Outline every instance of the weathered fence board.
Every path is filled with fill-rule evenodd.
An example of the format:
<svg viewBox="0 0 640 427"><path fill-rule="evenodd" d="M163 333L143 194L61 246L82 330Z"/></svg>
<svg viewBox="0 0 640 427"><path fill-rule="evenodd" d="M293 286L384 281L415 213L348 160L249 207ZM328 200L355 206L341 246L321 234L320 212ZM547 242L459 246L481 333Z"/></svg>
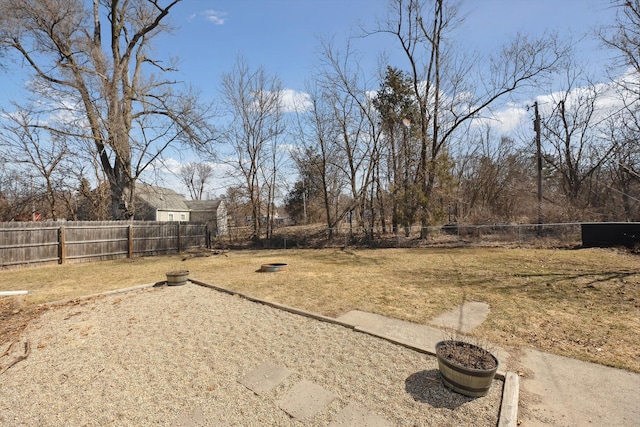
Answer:
<svg viewBox="0 0 640 427"><path fill-rule="evenodd" d="M207 224L154 222L126 222L106 221L96 222L0 223L0 268L19 265L76 262L102 260L178 252L191 248L207 246Z"/></svg>

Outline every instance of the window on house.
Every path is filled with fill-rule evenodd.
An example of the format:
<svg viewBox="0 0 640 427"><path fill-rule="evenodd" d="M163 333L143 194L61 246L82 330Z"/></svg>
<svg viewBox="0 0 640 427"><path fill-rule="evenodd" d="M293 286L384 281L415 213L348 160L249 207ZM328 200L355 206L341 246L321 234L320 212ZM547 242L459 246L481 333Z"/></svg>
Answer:
<svg viewBox="0 0 640 427"><path fill-rule="evenodd" d="M169 213L168 216L168 221L174 221L174 215L173 213Z"/></svg>
<svg viewBox="0 0 640 427"><path fill-rule="evenodd" d="M180 220L182 221L186 221L186 214L182 213L180 215Z"/></svg>

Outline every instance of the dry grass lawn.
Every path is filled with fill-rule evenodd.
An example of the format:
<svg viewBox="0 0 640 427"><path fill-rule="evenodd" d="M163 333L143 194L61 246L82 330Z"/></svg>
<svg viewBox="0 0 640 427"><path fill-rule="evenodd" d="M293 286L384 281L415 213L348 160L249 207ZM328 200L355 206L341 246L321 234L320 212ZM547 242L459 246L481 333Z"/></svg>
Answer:
<svg viewBox="0 0 640 427"><path fill-rule="evenodd" d="M0 290L29 290L27 297L1 298L0 320L7 324L11 316L18 317L37 304L163 280L165 271L181 268L189 269L192 277L268 300L331 316L335 316L356 309L422 323L466 301L480 301L490 303L491 311L487 321L473 334L508 348L527 346L558 354L640 372L640 256L614 250L594 249L568 250L485 248L443 249L421 249L242 251L204 257L173 256L0 271ZM288 262L289 271L274 273L258 273L261 263Z"/></svg>

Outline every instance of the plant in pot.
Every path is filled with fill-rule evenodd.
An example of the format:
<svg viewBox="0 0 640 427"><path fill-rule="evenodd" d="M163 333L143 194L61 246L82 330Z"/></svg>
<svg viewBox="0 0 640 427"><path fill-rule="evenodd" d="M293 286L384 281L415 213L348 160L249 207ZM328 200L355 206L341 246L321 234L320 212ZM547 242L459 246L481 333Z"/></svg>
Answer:
<svg viewBox="0 0 640 427"><path fill-rule="evenodd" d="M472 397L481 397L487 395L498 367L498 359L482 346L456 339L447 339L436 344L436 355L441 376L444 385L456 392Z"/></svg>
<svg viewBox="0 0 640 427"><path fill-rule="evenodd" d="M183 269L177 269L166 272L166 279L167 285L172 286L177 286L187 284L189 274L189 270Z"/></svg>

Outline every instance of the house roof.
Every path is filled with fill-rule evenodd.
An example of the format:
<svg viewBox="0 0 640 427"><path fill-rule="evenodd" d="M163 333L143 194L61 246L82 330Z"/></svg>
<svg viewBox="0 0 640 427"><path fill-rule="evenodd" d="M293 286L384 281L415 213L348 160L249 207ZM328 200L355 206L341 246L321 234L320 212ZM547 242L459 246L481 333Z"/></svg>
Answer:
<svg viewBox="0 0 640 427"><path fill-rule="evenodd" d="M168 210L175 211L189 211L189 208L186 204L182 195L168 188L158 187L145 184L139 184L136 188L136 195L153 208L164 211Z"/></svg>
<svg viewBox="0 0 640 427"><path fill-rule="evenodd" d="M195 200L185 201L186 206L192 211L216 211L222 202L221 198L215 200Z"/></svg>

